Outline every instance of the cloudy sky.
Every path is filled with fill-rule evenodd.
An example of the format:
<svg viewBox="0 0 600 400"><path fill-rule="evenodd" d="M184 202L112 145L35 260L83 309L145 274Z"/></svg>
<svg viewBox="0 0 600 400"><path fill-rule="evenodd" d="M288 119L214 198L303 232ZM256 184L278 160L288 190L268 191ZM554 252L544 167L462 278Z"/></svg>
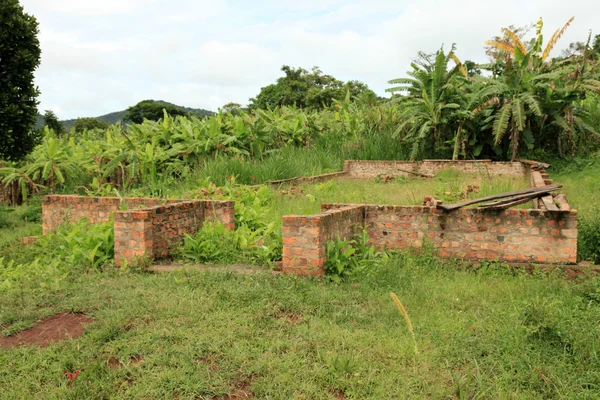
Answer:
<svg viewBox="0 0 600 400"><path fill-rule="evenodd" d="M125 108L144 99L159 99L185 106L214 110L230 101L243 104L282 74L280 67L285 64L308 69L316 65L326 73L343 80L356 79L364 82L382 96L389 80L403 76L418 50L433 52L443 44L448 49L456 42L458 57L485 63L484 41L500 33L500 28L510 25L524 26L544 17L546 39L572 16L576 19L556 48L566 47L571 41L584 41L590 29L600 34L600 1L582 0L507 0L503 2L483 0L257 0L253 1L197 0L20 0L26 12L39 20L42 63L36 74L36 82L42 92L40 110L51 109L62 119L100 115Z"/></svg>

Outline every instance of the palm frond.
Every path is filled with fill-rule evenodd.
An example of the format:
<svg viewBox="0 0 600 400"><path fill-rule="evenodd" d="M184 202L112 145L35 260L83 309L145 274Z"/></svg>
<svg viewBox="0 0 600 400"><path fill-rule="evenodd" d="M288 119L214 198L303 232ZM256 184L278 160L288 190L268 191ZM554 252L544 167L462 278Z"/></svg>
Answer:
<svg viewBox="0 0 600 400"><path fill-rule="evenodd" d="M506 42L500 41L485 41L486 45L488 45L497 49L511 54L514 54L514 46Z"/></svg>
<svg viewBox="0 0 600 400"><path fill-rule="evenodd" d="M516 124L518 130L523 131L525 127L526 117L524 106L521 100L517 96L512 103L512 115L513 119Z"/></svg>
<svg viewBox="0 0 600 400"><path fill-rule="evenodd" d="M571 17L563 27L555 32L549 41L542 55L542 61L545 61L546 59L549 55L555 45L560 38L573 21L575 17Z"/></svg>
<svg viewBox="0 0 600 400"><path fill-rule="evenodd" d="M409 78L399 78L391 80L390 81L389 79L388 84L394 84L413 85L418 85L420 82L418 80Z"/></svg>
<svg viewBox="0 0 600 400"><path fill-rule="evenodd" d="M503 28L502 30L504 34L508 37L515 47L519 48L519 49L523 55L527 55L528 51L526 47L517 34L510 30L506 28Z"/></svg>
<svg viewBox="0 0 600 400"><path fill-rule="evenodd" d="M512 112L512 108L510 102L508 102L501 108L496 117L493 124L493 133L495 144L499 144L506 133Z"/></svg>
<svg viewBox="0 0 600 400"><path fill-rule="evenodd" d="M542 115L542 111L538 101L531 93L524 93L519 97L527 104L529 108L535 115L539 117Z"/></svg>
<svg viewBox="0 0 600 400"><path fill-rule="evenodd" d="M455 54L454 52L450 52L448 55L455 63L461 73L464 77L467 77L468 75L466 70L464 66L460 60Z"/></svg>
<svg viewBox="0 0 600 400"><path fill-rule="evenodd" d="M500 103L500 101L499 97L495 96L486 101L476 108L473 111L474 114L478 114L480 112L484 109L491 105Z"/></svg>

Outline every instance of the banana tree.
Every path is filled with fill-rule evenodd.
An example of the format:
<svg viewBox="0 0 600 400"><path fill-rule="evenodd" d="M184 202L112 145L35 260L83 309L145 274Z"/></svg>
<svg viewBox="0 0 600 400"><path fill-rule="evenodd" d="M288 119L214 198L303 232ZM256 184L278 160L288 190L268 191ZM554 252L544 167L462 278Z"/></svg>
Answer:
<svg viewBox="0 0 600 400"><path fill-rule="evenodd" d="M411 63L413 70L406 73L411 77L391 80L387 83L399 85L385 90L394 94L398 92L408 94L404 96L396 96L392 98L392 103L398 103L404 108L399 118L401 122L395 132L396 137L403 135L402 140L412 144L411 159L415 159L418 155L424 151L426 139L430 141L430 153L435 154L437 150L436 145L451 137L449 126L451 121L456 118L455 113L460 107L458 99L460 95L457 88L466 77L466 72L462 64L454 53L455 48L453 45L451 52L445 55L443 47L437 51L434 58L421 54L422 61ZM449 71L448 64L452 60L456 65Z"/></svg>

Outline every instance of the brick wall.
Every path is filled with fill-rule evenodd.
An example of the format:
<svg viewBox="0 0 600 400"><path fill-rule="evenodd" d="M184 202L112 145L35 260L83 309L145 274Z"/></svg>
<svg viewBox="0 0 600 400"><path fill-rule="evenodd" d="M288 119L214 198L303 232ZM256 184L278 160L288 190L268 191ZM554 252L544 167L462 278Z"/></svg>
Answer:
<svg viewBox="0 0 600 400"><path fill-rule="evenodd" d="M92 223L100 223L107 222L113 212L120 210L122 203L127 210L138 209L178 202L181 200L142 198L97 197L73 195L50 195L43 197L42 202L43 234L45 234L58 228L58 226L65 222L74 223L82 219L87 219Z"/></svg>
<svg viewBox="0 0 600 400"><path fill-rule="evenodd" d="M87 219L92 223L107 222L114 214L115 242L115 263L120 266L124 260L132 261L137 257L161 258L168 255L173 244L181 242L186 234L193 234L208 221L218 221L228 229L234 229L235 201L194 200L190 201L137 198L125 198L121 201L127 206L128 210L120 210L121 198L109 197L61 196L54 195L43 198L43 228L44 234L55 229L61 224L67 221L73 223L82 219Z"/></svg>
<svg viewBox="0 0 600 400"><path fill-rule="evenodd" d="M344 170L349 178L364 179L373 178L380 174L387 174L399 176L406 176L411 175L401 170L414 172L427 175L435 175L440 171L446 169L455 169L463 173L470 173L474 174L481 173L492 176L514 176L518 177L527 176L529 169L528 165L520 162L493 162L490 160L460 160L456 161L448 160L428 160L412 162L408 161L382 161L346 160L344 166Z"/></svg>
<svg viewBox="0 0 600 400"><path fill-rule="evenodd" d="M518 209L492 210L465 208L447 212L430 207L416 206L393 206L365 205L365 222L372 243L379 247L388 249L421 248L427 240L437 251L439 256L472 260L492 260L551 263L576 263L577 245L577 228L576 211L566 212L556 212ZM342 203L323 206L327 208L346 207Z"/></svg>
<svg viewBox="0 0 600 400"><path fill-rule="evenodd" d="M323 274L326 261L326 242L330 239L340 238L344 240L352 238L360 226L364 225L364 207L359 205L345 205L335 209L324 209L322 213L311 215L289 215L283 217L283 250L282 269L284 273L290 273L298 275L307 275L318 276Z"/></svg>

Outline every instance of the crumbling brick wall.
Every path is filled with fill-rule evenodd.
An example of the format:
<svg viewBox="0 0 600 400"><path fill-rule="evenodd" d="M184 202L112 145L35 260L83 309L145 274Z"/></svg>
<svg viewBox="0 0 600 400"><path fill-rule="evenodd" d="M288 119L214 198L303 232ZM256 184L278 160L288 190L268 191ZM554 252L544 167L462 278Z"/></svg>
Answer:
<svg viewBox="0 0 600 400"><path fill-rule="evenodd" d="M64 222L74 223L82 219L87 219L91 224L107 222L110 218L111 214L121 209L132 210L178 202L181 200L146 198L93 197L74 195L51 195L43 197L42 202L43 234L56 230Z"/></svg>
<svg viewBox="0 0 600 400"><path fill-rule="evenodd" d="M529 170L528 165L521 162L493 162L490 160L428 160L412 162L410 161L380 161L358 160L346 160L344 166L344 170L349 178L362 179L370 179L382 174L401 176L408 176L412 175L404 171L409 171L421 174L434 176L439 172L446 169L454 169L462 173L475 174L482 174L492 176L507 176L522 177L527 176Z"/></svg>
<svg viewBox="0 0 600 400"><path fill-rule="evenodd" d="M284 231L284 247L283 270L287 273L318 275L324 272L322 268L325 264L324 245L328 239L339 237L348 238L352 232L348 226L366 225L371 243L382 249L394 250L410 248L421 248L427 243L432 246L441 257L471 260L497 260L511 262L576 263L577 247L577 228L576 211L566 212L556 212L518 209L492 210L465 208L447 212L430 207L330 204L325 204L321 207L326 212L310 216L286 216L283 221Z"/></svg>
<svg viewBox="0 0 600 400"><path fill-rule="evenodd" d="M326 261L326 244L329 239L338 239L347 240L353 237L364 223L364 207L359 205L345 205L333 210L325 210L321 213L313 215L289 215L283 217L283 257L282 268L284 273L318 276L323 274Z"/></svg>
<svg viewBox="0 0 600 400"><path fill-rule="evenodd" d="M160 199L130 198L71 196L54 195L43 198L43 230L45 234L58 228L64 222L73 223L84 218L93 223L108 222L114 214L115 254L115 264L120 265L124 260L131 261L139 257L159 258L167 256L175 243L181 242L186 234L195 234L207 221L218 221L228 229L234 229L235 203L231 201L193 200L189 201ZM128 210L120 209L124 204Z"/></svg>

